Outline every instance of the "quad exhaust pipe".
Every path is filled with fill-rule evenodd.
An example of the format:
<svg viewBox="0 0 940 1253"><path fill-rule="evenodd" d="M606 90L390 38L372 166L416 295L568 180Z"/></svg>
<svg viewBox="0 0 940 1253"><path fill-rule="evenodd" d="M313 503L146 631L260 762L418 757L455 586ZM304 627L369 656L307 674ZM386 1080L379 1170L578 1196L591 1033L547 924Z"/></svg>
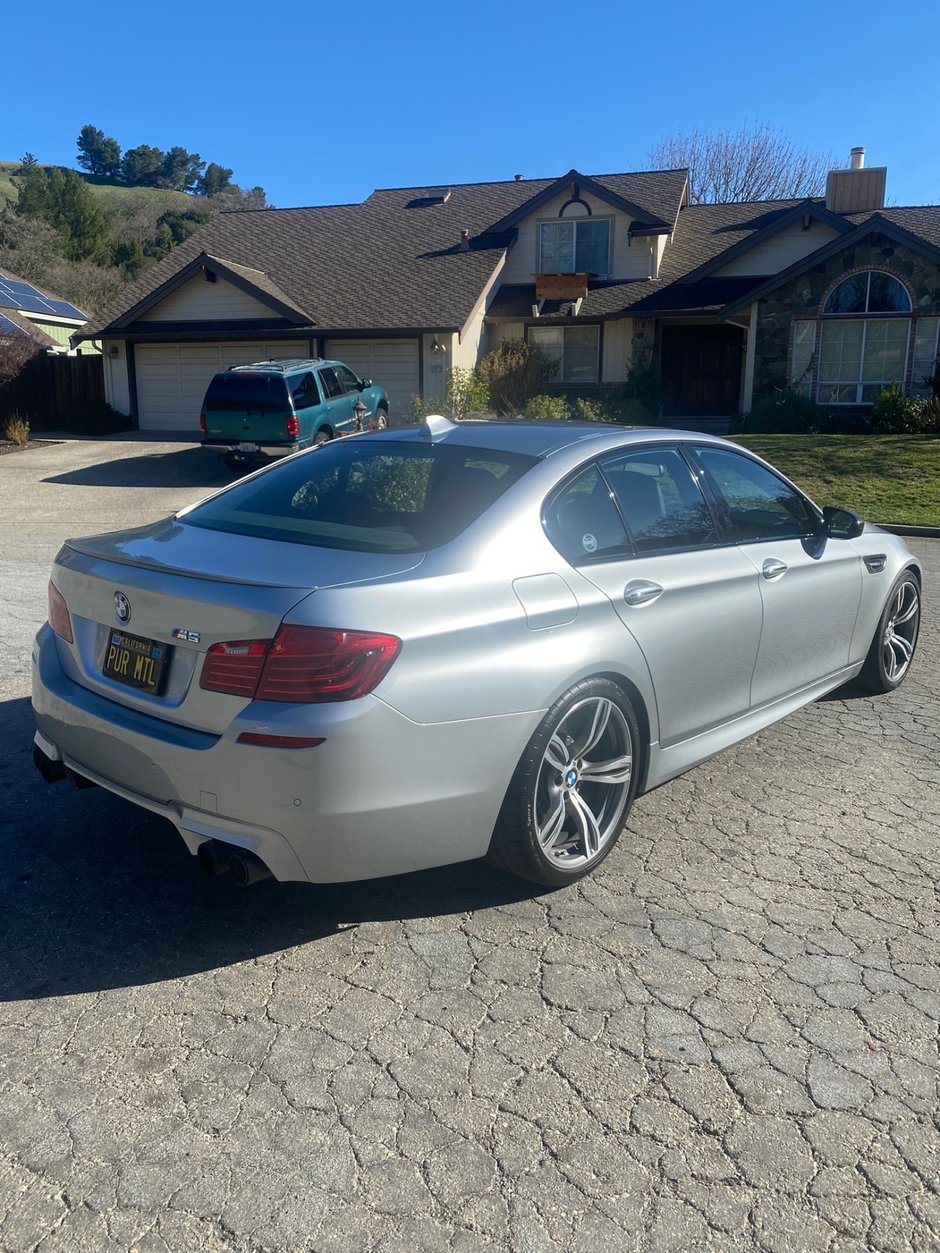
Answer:
<svg viewBox="0 0 940 1253"><path fill-rule="evenodd" d="M45 781L50 784L55 783L68 779L76 789L83 789L92 788L98 786L92 780L78 773L67 766L60 760L51 759L38 745L33 745L33 760L35 766Z"/></svg>
<svg viewBox="0 0 940 1253"><path fill-rule="evenodd" d="M240 887L246 887L270 877L272 873L262 860L251 852L218 840L208 840L199 845L197 856L200 865L205 872L214 875L229 873L233 881Z"/></svg>

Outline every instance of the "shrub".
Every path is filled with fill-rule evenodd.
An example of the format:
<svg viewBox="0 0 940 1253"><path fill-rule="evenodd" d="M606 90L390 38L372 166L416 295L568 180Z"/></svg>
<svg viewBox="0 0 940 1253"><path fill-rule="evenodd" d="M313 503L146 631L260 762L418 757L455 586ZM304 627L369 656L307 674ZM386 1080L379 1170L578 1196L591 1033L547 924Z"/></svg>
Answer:
<svg viewBox="0 0 940 1253"><path fill-rule="evenodd" d="M28 444L29 439L30 427L28 420L15 411L7 420L4 426L4 438L17 446L24 447Z"/></svg>
<svg viewBox="0 0 940 1253"><path fill-rule="evenodd" d="M473 414L486 414L489 408L490 396L488 384L476 371L454 366L449 372L447 382L445 406L446 415L456 421Z"/></svg>
<svg viewBox="0 0 940 1253"><path fill-rule="evenodd" d="M116 433L127 430L131 425L130 418L114 409L106 401L88 401L74 407L61 422L62 427L77 434L92 435L100 435Z"/></svg>
<svg viewBox="0 0 940 1253"><path fill-rule="evenodd" d="M597 398L576 398L573 402L571 408L571 416L574 420L600 422L608 422L617 420L603 401Z"/></svg>
<svg viewBox="0 0 940 1253"><path fill-rule="evenodd" d="M889 387L882 389L875 398L872 408L872 429L879 433L920 434L938 430L938 412L940 405L935 397L929 402L923 398L905 396L899 384L893 382Z"/></svg>
<svg viewBox="0 0 940 1253"><path fill-rule="evenodd" d="M772 388L761 393L754 402L750 411L743 419L742 430L748 433L816 433L830 428L831 420L827 412L815 404L812 399L788 388Z"/></svg>
<svg viewBox="0 0 940 1253"><path fill-rule="evenodd" d="M499 416L511 417L523 412L530 397L543 394L545 385L552 380L557 371L557 365L551 361L534 345L521 340L507 340L482 358L474 374L487 385L490 404Z"/></svg>
<svg viewBox="0 0 940 1253"><path fill-rule="evenodd" d="M657 370L649 366L633 363L628 370L621 394L621 402L618 408L617 420L628 423L644 424L657 421L662 412L663 390L662 381Z"/></svg>
<svg viewBox="0 0 940 1253"><path fill-rule="evenodd" d="M568 402L564 396L536 395L527 400L524 407L524 417L534 419L567 419L569 415Z"/></svg>

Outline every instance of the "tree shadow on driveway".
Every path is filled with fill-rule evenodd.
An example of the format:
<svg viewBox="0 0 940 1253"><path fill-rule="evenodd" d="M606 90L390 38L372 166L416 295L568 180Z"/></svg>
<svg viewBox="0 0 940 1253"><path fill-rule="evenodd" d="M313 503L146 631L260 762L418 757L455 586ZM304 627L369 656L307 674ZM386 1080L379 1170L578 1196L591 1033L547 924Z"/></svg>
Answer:
<svg viewBox="0 0 940 1253"><path fill-rule="evenodd" d="M32 764L32 713L28 699L0 702L0 1000L13 1001L69 995L176 979L316 941L362 922L449 915L532 899L546 890L502 874L480 862L361 883L330 885L281 884L269 879L249 889L238 889L227 876L211 877L201 871L170 823L99 789L76 791L67 782L45 785Z"/></svg>
<svg viewBox="0 0 940 1253"><path fill-rule="evenodd" d="M234 480L238 475L226 468L215 454L198 446L165 453L157 453L106 460L85 467L46 478L45 482L78 486L166 488L181 487L217 487Z"/></svg>

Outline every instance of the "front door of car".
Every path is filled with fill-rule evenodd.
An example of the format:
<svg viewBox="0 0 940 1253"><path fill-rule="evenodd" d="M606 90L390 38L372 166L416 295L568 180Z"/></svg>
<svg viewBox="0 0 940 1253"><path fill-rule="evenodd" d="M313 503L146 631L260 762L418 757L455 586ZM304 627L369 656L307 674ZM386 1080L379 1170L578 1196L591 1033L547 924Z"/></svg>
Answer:
<svg viewBox="0 0 940 1253"><path fill-rule="evenodd" d="M552 540L581 573L605 593L646 659L655 692L661 746L673 744L747 712L750 686L760 640L761 602L752 564L736 546L719 547L713 517L693 475L675 448L662 446L608 457L582 471L553 501L546 518Z"/></svg>
<svg viewBox="0 0 940 1253"><path fill-rule="evenodd" d="M356 428L353 410L354 397L347 393L332 366L321 366L318 371L320 385L324 398L328 424L336 434L348 434Z"/></svg>
<svg viewBox="0 0 940 1253"><path fill-rule="evenodd" d="M334 368L338 379L348 397L353 408L351 414L355 429L363 429L369 428L373 414L368 395L364 394L361 384L361 380L345 365L338 363ZM361 400L368 411L358 420L354 407Z"/></svg>
<svg viewBox="0 0 940 1253"><path fill-rule="evenodd" d="M752 685L751 702L756 707L808 686L847 667L862 590L861 558L850 541L823 536L818 516L804 496L770 470L743 453L717 446L699 445L695 454L723 508L725 528L755 569L763 606L763 623L760 647Z"/></svg>

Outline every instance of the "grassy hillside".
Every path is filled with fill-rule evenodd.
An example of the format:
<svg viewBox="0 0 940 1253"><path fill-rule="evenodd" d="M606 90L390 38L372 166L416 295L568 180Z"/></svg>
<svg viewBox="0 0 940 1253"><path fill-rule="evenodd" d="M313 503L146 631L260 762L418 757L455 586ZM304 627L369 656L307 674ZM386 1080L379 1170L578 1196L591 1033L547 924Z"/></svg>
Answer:
<svg viewBox="0 0 940 1253"><path fill-rule="evenodd" d="M177 191L140 187L122 187L83 175L92 194L107 217L116 218L126 216L130 207L135 212L140 205L147 205L155 220L168 210L192 208L193 198ZM15 201L17 193L11 176L19 166L19 162L0 161L0 208L7 202Z"/></svg>

